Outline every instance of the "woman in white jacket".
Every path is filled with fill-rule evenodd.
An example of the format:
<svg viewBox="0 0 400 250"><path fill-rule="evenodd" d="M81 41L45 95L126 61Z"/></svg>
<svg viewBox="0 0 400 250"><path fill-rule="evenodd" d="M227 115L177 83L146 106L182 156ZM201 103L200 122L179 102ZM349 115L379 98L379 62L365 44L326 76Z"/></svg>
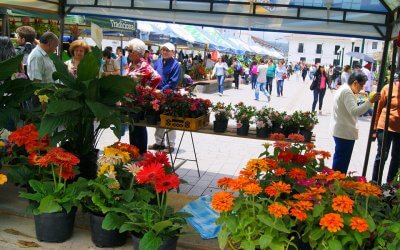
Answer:
<svg viewBox="0 0 400 250"><path fill-rule="evenodd" d="M332 168L346 174L348 169L355 141L358 137L358 124L357 120L359 116L363 114L371 107L372 103L377 102L380 98L380 94L378 93L371 97L363 104L359 106L357 104L357 99L356 95L362 90L367 78L362 72L358 71L351 74L347 83L343 83L335 95L334 99L333 110L331 118L331 129L335 143L335 150Z"/></svg>
<svg viewBox="0 0 400 250"><path fill-rule="evenodd" d="M218 61L214 66L212 74L212 78L215 74L217 76L218 88L218 93L221 97L222 96L224 89L224 84L225 72L229 71L228 70L228 67L226 63L222 61L222 57L218 57Z"/></svg>

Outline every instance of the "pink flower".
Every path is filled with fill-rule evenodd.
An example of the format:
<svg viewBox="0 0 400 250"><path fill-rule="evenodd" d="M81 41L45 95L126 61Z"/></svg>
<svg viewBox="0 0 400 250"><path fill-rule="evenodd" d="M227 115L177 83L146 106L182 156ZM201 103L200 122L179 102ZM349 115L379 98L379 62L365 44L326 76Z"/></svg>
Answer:
<svg viewBox="0 0 400 250"><path fill-rule="evenodd" d="M361 176L356 176L357 183L358 182L366 183L367 181L365 177Z"/></svg>
<svg viewBox="0 0 400 250"><path fill-rule="evenodd" d="M258 128L262 128L266 126L265 125L263 121L257 121L256 124L257 129Z"/></svg>
<svg viewBox="0 0 400 250"><path fill-rule="evenodd" d="M297 183L303 186L309 186L315 183L315 180L311 179L301 179L297 180Z"/></svg>
<svg viewBox="0 0 400 250"><path fill-rule="evenodd" d="M244 125L240 122L237 123L237 128L240 128Z"/></svg>

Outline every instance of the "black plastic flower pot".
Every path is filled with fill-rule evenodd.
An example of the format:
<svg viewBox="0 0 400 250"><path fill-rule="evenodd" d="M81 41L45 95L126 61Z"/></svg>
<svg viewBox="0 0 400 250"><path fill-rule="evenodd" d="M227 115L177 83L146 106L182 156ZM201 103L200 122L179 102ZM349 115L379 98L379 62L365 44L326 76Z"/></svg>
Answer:
<svg viewBox="0 0 400 250"><path fill-rule="evenodd" d="M228 120L217 120L215 121L214 122L214 132L219 133L223 133L227 130Z"/></svg>
<svg viewBox="0 0 400 250"><path fill-rule="evenodd" d="M237 135L243 136L247 136L249 131L249 125L243 125L239 128L237 128Z"/></svg>
<svg viewBox="0 0 400 250"><path fill-rule="evenodd" d="M139 111L139 113L135 113L135 112L131 114L131 116L133 120L134 123L139 123L141 119L141 115Z"/></svg>
<svg viewBox="0 0 400 250"><path fill-rule="evenodd" d="M286 126L288 127L283 127L283 132L286 138L291 134L296 133L298 133L298 127L292 126Z"/></svg>
<svg viewBox="0 0 400 250"><path fill-rule="evenodd" d="M39 241L48 242L52 242L59 243L64 242L72 236L74 224L75 216L77 209L76 207L73 207L69 213L64 212L54 213L49 213L37 215L34 216L36 236Z"/></svg>
<svg viewBox="0 0 400 250"><path fill-rule="evenodd" d="M165 240L162 244L157 250L175 250L177 247L178 237L173 238L168 240ZM131 236L133 244L133 249L135 250L139 250L139 247L141 238L136 236L133 234L131 234Z"/></svg>
<svg viewBox="0 0 400 250"><path fill-rule="evenodd" d="M305 142L311 142L312 136L312 131L311 131L304 129L300 129L300 132L299 133L304 136L305 140Z"/></svg>
<svg viewBox="0 0 400 250"><path fill-rule="evenodd" d="M96 246L101 248L106 247L116 247L121 246L125 244L127 239L127 233L119 233L118 230L106 230L102 228L102 224L104 219L104 216L92 214L91 212L90 217L91 237L92 241Z"/></svg>
<svg viewBox="0 0 400 250"><path fill-rule="evenodd" d="M271 131L269 128L263 127L261 128L256 128L256 137L262 138L266 138L270 135Z"/></svg>
<svg viewBox="0 0 400 250"><path fill-rule="evenodd" d="M281 126L276 124L273 124L272 128L271 129L271 133L283 133Z"/></svg>
<svg viewBox="0 0 400 250"><path fill-rule="evenodd" d="M157 123L158 123L160 119L160 115L158 114L146 114L145 119L146 119L146 123L150 125L157 125Z"/></svg>

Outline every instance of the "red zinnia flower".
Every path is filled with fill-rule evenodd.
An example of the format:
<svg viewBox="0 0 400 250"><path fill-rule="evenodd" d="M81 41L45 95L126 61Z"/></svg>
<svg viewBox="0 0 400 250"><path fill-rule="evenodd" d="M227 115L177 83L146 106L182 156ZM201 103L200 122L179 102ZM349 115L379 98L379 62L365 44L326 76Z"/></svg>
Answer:
<svg viewBox="0 0 400 250"><path fill-rule="evenodd" d="M291 151L281 151L278 155L278 160L282 160L280 161L286 162L286 163L291 161L294 155Z"/></svg>
<svg viewBox="0 0 400 250"><path fill-rule="evenodd" d="M139 184L148 183L154 183L156 179L159 179L164 177L165 176L165 172L161 163L155 162L153 162L146 166L141 170L137 173L136 178Z"/></svg>
<svg viewBox="0 0 400 250"><path fill-rule="evenodd" d="M163 193L175 188L175 189L179 187L180 181L178 175L174 174L169 174L167 175L166 175L162 178L156 180L155 182L155 186L156 192L161 193Z"/></svg>
<svg viewBox="0 0 400 250"><path fill-rule="evenodd" d="M292 162L302 165L306 165L308 162L308 157L307 157L303 155L297 154L295 154L292 159Z"/></svg>

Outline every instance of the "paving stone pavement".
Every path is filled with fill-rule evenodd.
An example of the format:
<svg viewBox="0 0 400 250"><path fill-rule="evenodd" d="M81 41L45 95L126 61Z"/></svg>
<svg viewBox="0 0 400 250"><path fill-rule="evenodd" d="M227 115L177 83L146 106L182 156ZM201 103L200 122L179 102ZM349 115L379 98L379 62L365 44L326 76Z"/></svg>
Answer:
<svg viewBox="0 0 400 250"><path fill-rule="evenodd" d="M219 190L217 186L217 179L227 176L230 177L238 174L240 170L244 167L249 159L257 157L263 151L262 144L267 140L258 140L197 133L193 133L199 165L200 173L200 178L198 175L195 162L187 162L180 167L176 172L188 183L182 184L179 191L186 194L198 196L211 194ZM302 82L297 82L293 79L285 81L284 86L283 97L276 97L276 84L274 80L271 100L268 104L266 96L260 95L260 101L254 100L254 90L251 89L251 85L245 85L241 84L239 89L231 89L224 91L224 95L196 93L198 97L210 99L213 102L221 101L234 104L241 101L248 105L253 105L259 108L266 106L270 106L280 111L292 112L296 110L301 110L305 111L310 110L313 99L312 91L309 90L310 81ZM329 151L333 156L334 148L334 143L329 128L329 124L333 98L335 90L330 91L328 90L325 97L322 111L322 115L318 115L319 123L314 130L316 137L315 143L317 148ZM361 175L362 171L366 148L370 123L370 117L361 117L359 121L360 132L359 133L359 140L356 141L349 169L349 171L355 171L357 175ZM194 159L193 151L189 135L186 133L183 139L179 157ZM109 129L104 132L99 144L100 149L104 146L109 145L115 142L116 138ZM371 146L371 152L369 158L369 167L366 178L370 179L372 175L373 160L376 153L376 141ZM155 143L154 134L155 128L148 128L149 145ZM129 142L127 133L121 140L123 142ZM183 132L177 131L177 143L182 133ZM326 162L327 166L331 166L332 158ZM387 166L386 166L383 180L386 179ZM235 125L234 121L230 119L230 124Z"/></svg>

